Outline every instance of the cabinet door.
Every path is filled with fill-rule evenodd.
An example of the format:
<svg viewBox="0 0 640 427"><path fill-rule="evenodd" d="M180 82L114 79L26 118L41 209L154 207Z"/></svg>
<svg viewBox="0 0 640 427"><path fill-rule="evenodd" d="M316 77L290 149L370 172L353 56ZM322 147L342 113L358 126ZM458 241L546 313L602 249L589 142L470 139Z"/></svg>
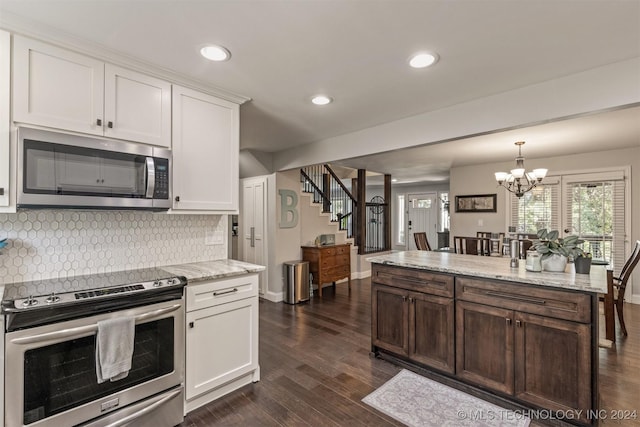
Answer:
<svg viewBox="0 0 640 427"><path fill-rule="evenodd" d="M103 122L104 65L101 61L19 36L14 36L13 97L13 121L41 125L55 128L99 135L103 134Z"/></svg>
<svg viewBox="0 0 640 427"><path fill-rule="evenodd" d="M513 311L462 301L456 301L456 374L461 378L512 395L514 386L513 372L514 368L513 357Z"/></svg>
<svg viewBox="0 0 640 427"><path fill-rule="evenodd" d="M455 369L454 356L454 342L455 338L454 317L454 299L419 293L410 293L409 298L410 303L409 316L409 357L416 362L431 366L446 372L453 373Z"/></svg>
<svg viewBox="0 0 640 427"><path fill-rule="evenodd" d="M239 105L229 102L179 86L173 86L173 192L175 196L173 208L177 210L207 210L236 212L238 207L239 175L238 171L239 133Z"/></svg>
<svg viewBox="0 0 640 427"><path fill-rule="evenodd" d="M261 265L267 264L266 226L267 220L267 188L268 178L264 177L241 180L242 196L240 210L240 234L241 256L239 259L243 261ZM265 294L268 288L268 274L264 271L260 273L260 293Z"/></svg>
<svg viewBox="0 0 640 427"><path fill-rule="evenodd" d="M187 400L214 389L258 368L258 297L253 297L187 313L186 318L186 376L185 391Z"/></svg>
<svg viewBox="0 0 640 427"><path fill-rule="evenodd" d="M10 34L4 31L0 31L0 206L4 207L9 206L10 166L11 166L10 155L10 87Z"/></svg>
<svg viewBox="0 0 640 427"><path fill-rule="evenodd" d="M586 418L586 409L592 408L591 400L591 364L590 341L591 327L587 324L583 324L522 313L516 313L515 332L515 397L542 407L562 411L582 409ZM580 421L590 423L589 419L585 418Z"/></svg>
<svg viewBox="0 0 640 427"><path fill-rule="evenodd" d="M105 125L104 132L105 136L167 147L171 146L171 86L168 82L115 66L106 63L105 68Z"/></svg>
<svg viewBox="0 0 640 427"><path fill-rule="evenodd" d="M376 284L372 285L372 344L378 347L400 355L408 356L408 300L406 291L399 289Z"/></svg>

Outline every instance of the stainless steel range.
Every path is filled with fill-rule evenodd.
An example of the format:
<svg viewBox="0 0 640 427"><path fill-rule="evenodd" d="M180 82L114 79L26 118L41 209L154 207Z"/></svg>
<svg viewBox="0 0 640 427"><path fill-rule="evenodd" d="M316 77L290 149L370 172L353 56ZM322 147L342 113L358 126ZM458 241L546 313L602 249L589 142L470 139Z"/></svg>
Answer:
<svg viewBox="0 0 640 427"><path fill-rule="evenodd" d="M163 270L152 268L132 271L93 275L6 285L1 311L5 316L5 426L15 426L175 426L183 421L184 329L183 290L187 279L173 276ZM122 316L131 316L135 323L134 349L130 371L124 379L98 383L96 373L96 336L98 322Z"/></svg>

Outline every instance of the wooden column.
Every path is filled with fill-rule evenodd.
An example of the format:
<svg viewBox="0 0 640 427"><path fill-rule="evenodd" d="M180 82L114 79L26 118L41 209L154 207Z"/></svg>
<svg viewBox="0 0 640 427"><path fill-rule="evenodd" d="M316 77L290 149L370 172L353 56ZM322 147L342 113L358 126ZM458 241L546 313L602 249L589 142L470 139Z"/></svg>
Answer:
<svg viewBox="0 0 640 427"><path fill-rule="evenodd" d="M366 235L366 169L358 169L357 176L357 184L356 197L358 202L357 215L357 230L358 253L363 254L365 253Z"/></svg>
<svg viewBox="0 0 640 427"><path fill-rule="evenodd" d="M322 190L325 197L323 200L323 212L331 212L331 198L330 179L330 175L326 173L321 174L323 178L322 185Z"/></svg>
<svg viewBox="0 0 640 427"><path fill-rule="evenodd" d="M386 206L384 208L384 250L390 250L392 245L391 244L392 237L391 228L391 216L392 218L391 209L391 174L384 174L384 198Z"/></svg>

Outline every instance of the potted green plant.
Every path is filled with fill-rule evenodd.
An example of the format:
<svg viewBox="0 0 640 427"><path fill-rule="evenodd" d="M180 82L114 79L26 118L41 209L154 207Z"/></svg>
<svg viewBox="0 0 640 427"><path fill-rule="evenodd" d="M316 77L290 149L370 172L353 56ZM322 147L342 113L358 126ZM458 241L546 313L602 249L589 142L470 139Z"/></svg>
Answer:
<svg viewBox="0 0 640 427"><path fill-rule="evenodd" d="M583 253L577 256L574 260L575 268L576 273L581 274L589 274L591 265L592 257L591 253Z"/></svg>
<svg viewBox="0 0 640 427"><path fill-rule="evenodd" d="M537 252L541 254L542 264L542 269L546 271L555 272L564 272L569 256L572 256L574 259L583 254L583 250L578 245L584 243L584 240L578 238L578 236L570 235L563 238L559 237L559 232L556 230L547 231L545 228L537 231L538 240L534 241L533 247Z"/></svg>

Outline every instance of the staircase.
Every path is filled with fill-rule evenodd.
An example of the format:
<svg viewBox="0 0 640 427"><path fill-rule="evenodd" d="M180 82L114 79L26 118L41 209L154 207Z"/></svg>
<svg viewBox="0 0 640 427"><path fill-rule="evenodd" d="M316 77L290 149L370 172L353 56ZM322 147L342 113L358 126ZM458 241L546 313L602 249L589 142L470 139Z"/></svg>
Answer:
<svg viewBox="0 0 640 427"><path fill-rule="evenodd" d="M356 199L356 191L348 189L328 164L310 166L300 169L300 179L302 186L302 192L309 194L313 202L322 205L322 211L330 215L330 221L338 225L338 229L346 232L347 238L353 238L358 249L358 253L362 255L390 249L389 206L386 201L366 202L364 188L358 188L358 192L361 202ZM365 185L364 171L362 170L357 181Z"/></svg>
<svg viewBox="0 0 640 427"><path fill-rule="evenodd" d="M314 203L322 204L322 212L329 213L330 217L330 221L338 225L339 230L346 231L347 238L353 238L355 229L354 224L354 210L357 204L354 197L329 166L325 164L306 167L301 169L301 174L302 192L310 194Z"/></svg>

